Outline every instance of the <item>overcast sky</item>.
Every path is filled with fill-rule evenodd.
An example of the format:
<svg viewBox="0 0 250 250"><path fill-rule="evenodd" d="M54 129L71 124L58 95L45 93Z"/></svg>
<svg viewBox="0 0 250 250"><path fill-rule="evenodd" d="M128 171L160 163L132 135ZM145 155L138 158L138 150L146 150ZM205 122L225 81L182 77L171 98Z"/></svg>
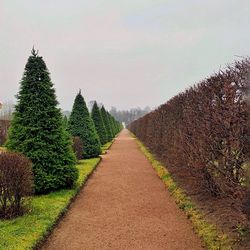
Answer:
<svg viewBox="0 0 250 250"><path fill-rule="evenodd" d="M165 102L174 95L216 71L221 67L238 59L238 56L245 56L250 55L250 0L71 0L0 0L0 102L14 100L18 90L24 67L33 45L39 50L39 54L43 57L51 74L61 108L65 110L71 110L74 98L80 87L87 102L94 99L105 104L107 108L115 106L119 109L127 109L133 107L155 107Z"/></svg>

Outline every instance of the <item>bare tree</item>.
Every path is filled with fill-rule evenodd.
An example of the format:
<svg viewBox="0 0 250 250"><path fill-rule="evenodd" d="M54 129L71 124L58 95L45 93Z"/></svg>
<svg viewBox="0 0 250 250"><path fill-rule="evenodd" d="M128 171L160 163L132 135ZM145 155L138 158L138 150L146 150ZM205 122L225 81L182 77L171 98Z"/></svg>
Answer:
<svg viewBox="0 0 250 250"><path fill-rule="evenodd" d="M139 108L133 108L129 110L118 110L114 107L111 107L111 108L110 112L113 117L120 122L122 122L126 124L127 125L133 121L140 118L141 117L145 115L151 111L150 106L149 108L148 106L143 109Z"/></svg>
<svg viewBox="0 0 250 250"><path fill-rule="evenodd" d="M1 104L0 109L0 120L11 120L12 114L14 110L14 105L12 101L7 101L9 102L5 102Z"/></svg>

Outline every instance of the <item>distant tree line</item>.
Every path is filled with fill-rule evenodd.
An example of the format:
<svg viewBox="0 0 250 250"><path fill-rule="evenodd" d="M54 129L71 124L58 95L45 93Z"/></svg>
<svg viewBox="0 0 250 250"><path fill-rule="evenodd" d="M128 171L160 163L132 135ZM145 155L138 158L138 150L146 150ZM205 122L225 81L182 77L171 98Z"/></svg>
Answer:
<svg viewBox="0 0 250 250"><path fill-rule="evenodd" d="M1 103L0 106L0 120L11 120L11 117L14 110L14 106L13 102L9 101L7 102Z"/></svg>
<svg viewBox="0 0 250 250"><path fill-rule="evenodd" d="M151 108L147 106L148 107L142 108L144 109L137 107L139 108L133 108L129 110L118 110L114 107L111 108L110 113L117 121L122 122L124 122L126 126L127 125L145 115L151 111Z"/></svg>
<svg viewBox="0 0 250 250"><path fill-rule="evenodd" d="M138 119L143 116L152 111L153 110L149 107L147 106L144 108L139 108L141 107L133 108L132 108L128 110L117 110L117 108L112 106L109 112L115 119L121 123L123 123L126 125L130 124L133 121ZM91 101L88 103L88 107L89 111L91 111L96 101ZM69 111L63 111L63 115L64 115L67 117L69 117L71 112ZM104 105L101 103L97 103L98 107L100 108Z"/></svg>

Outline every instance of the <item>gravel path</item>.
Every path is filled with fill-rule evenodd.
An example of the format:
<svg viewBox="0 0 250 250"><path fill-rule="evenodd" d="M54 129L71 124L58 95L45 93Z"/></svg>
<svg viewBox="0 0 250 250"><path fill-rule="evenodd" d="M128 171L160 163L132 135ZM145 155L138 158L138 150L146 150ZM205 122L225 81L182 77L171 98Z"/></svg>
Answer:
<svg viewBox="0 0 250 250"><path fill-rule="evenodd" d="M200 241L193 231L190 223L184 214L179 210L150 164L138 147L136 143L127 130L123 130L115 141L108 153L103 159L99 166L77 198L66 215L61 221L47 241L44 245L42 249L101 249L145 249L156 250L160 249L179 250L193 250L202 249Z"/></svg>

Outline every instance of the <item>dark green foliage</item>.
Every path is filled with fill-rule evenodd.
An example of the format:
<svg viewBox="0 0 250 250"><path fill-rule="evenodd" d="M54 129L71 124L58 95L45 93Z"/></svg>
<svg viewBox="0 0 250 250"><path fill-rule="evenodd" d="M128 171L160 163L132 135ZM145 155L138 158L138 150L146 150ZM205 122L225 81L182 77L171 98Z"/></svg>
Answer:
<svg viewBox="0 0 250 250"><path fill-rule="evenodd" d="M108 142L112 140L113 136L112 129L110 123L109 118L107 114L107 112L104 107L105 106L102 106L100 112L101 110L101 113L103 120L107 133L107 141L105 142Z"/></svg>
<svg viewBox="0 0 250 250"><path fill-rule="evenodd" d="M117 122L113 116L111 114L110 117L111 115L111 119L113 127L113 129L116 137L116 135L117 135L119 131L117 126Z"/></svg>
<svg viewBox="0 0 250 250"><path fill-rule="evenodd" d="M83 143L80 137L79 136L75 136L71 139L73 139L73 149L76 156L77 160L79 160L83 159Z"/></svg>
<svg viewBox="0 0 250 250"><path fill-rule="evenodd" d="M21 81L20 90L17 96L18 100L9 132L9 138L6 144L8 149L23 153L26 157L30 158L33 164L33 168L35 188L36 193L45 193L56 189L72 187L78 176L78 172L75 166L75 157L72 149L70 137L64 128L62 115L60 110L57 106L57 102L54 88L50 78L48 70L44 61L33 49L32 54L29 58Z"/></svg>
<svg viewBox="0 0 250 250"><path fill-rule="evenodd" d="M108 119L109 124L112 136L113 139L115 136L114 126L113 125L112 118L108 111L106 111L106 112Z"/></svg>
<svg viewBox="0 0 250 250"><path fill-rule="evenodd" d="M100 139L101 144L104 145L108 140L106 128L104 124L104 122L99 108L96 102L95 101L92 109L91 116L93 120L97 133Z"/></svg>
<svg viewBox="0 0 250 250"><path fill-rule="evenodd" d="M112 121L115 134L116 136L118 134L120 130L120 126L118 125L121 124L117 121L115 119L112 115L111 117Z"/></svg>
<svg viewBox="0 0 250 250"><path fill-rule="evenodd" d="M64 115L63 120L63 125L66 130L67 130L68 126L68 119L66 115Z"/></svg>
<svg viewBox="0 0 250 250"><path fill-rule="evenodd" d="M110 127L112 132L112 136L115 137L118 133L120 130L120 125L119 125L120 123L114 119L114 117L108 112L107 111L108 120L109 118Z"/></svg>
<svg viewBox="0 0 250 250"><path fill-rule="evenodd" d="M84 146L83 155L84 158L90 158L98 156L101 152L100 141L97 133L95 127L94 123L90 115L87 107L83 97L80 92L79 92L76 97L74 103L72 112L70 116L68 124L69 130L72 136L78 136L80 137L82 141Z"/></svg>
<svg viewBox="0 0 250 250"><path fill-rule="evenodd" d="M122 128L122 125L117 121L114 118L109 112L105 110L104 106L102 106L101 110L101 114L103 118L104 124L105 125L108 137L108 141L111 141L119 132Z"/></svg>
<svg viewBox="0 0 250 250"><path fill-rule="evenodd" d="M114 118L113 116L114 125L116 133L117 134L121 131L123 127L121 123L118 121L114 119Z"/></svg>

